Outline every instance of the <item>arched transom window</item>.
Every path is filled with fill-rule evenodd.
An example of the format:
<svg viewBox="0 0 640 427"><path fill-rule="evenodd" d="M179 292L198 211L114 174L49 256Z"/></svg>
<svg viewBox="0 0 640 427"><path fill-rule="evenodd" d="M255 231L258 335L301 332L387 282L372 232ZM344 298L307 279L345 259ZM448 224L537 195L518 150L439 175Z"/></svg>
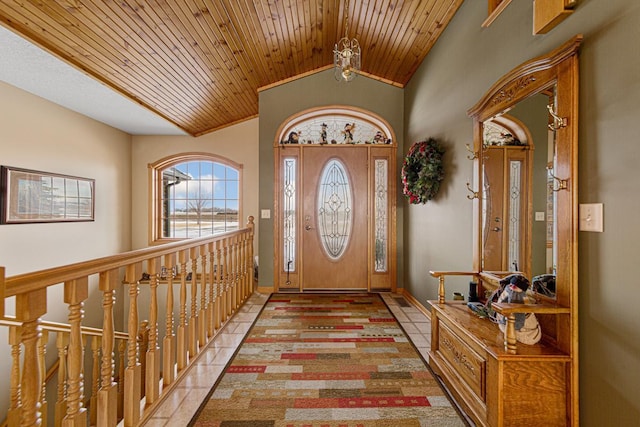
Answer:
<svg viewBox="0 0 640 427"><path fill-rule="evenodd" d="M242 166L224 158L204 153L190 153L169 157L149 166L153 185L153 220L152 241L169 240L202 237L238 229L241 215L241 178Z"/></svg>

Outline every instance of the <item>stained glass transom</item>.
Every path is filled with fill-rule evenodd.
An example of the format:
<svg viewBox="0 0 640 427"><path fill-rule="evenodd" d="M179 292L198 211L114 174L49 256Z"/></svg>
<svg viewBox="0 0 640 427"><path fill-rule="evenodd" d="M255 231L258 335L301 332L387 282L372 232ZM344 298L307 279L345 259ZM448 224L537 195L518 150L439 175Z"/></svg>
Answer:
<svg viewBox="0 0 640 427"><path fill-rule="evenodd" d="M281 144L391 144L391 137L388 132L372 123L352 116L337 114L327 114L306 119L297 123L286 132L282 137Z"/></svg>
<svg viewBox="0 0 640 427"><path fill-rule="evenodd" d="M350 240L353 219L352 196L351 186L347 172L343 164L337 159L330 159L323 169L318 187L317 204L318 231L323 248L326 254L330 259L337 260L344 254Z"/></svg>
<svg viewBox="0 0 640 427"><path fill-rule="evenodd" d="M515 136L506 128L494 122L487 121L483 125L483 144L486 146L494 146L517 145L526 145Z"/></svg>

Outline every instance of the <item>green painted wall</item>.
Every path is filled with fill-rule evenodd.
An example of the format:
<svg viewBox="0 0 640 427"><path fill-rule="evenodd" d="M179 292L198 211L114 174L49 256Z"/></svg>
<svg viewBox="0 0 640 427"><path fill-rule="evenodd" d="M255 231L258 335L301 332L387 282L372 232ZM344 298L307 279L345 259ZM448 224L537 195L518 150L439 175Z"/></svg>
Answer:
<svg viewBox="0 0 640 427"><path fill-rule="evenodd" d="M578 33L585 35L580 55L579 203L604 203L604 233L579 232L580 426L640 426L640 296L637 271L633 268L640 253L639 197L637 187L640 182L639 154L640 116L640 3L635 0L582 0L570 17L546 35L532 36L532 1L513 1L489 28L479 26L486 17L486 1L466 1L405 90L405 141L411 141L429 134L447 142L447 174L444 193L431 204L405 207L404 286L423 303L436 297L437 282L427 274L430 269L455 270L471 268L471 206L464 183L473 176L471 163L464 146L472 141L472 122L465 114L497 79L522 62L550 51ZM466 292L466 282L460 281L448 291L460 290Z"/></svg>
<svg viewBox="0 0 640 427"><path fill-rule="evenodd" d="M403 89L361 76L348 83L341 83L334 79L332 70L327 70L260 92L259 97L259 109L260 191L259 208L271 210L271 219L260 219L259 238L259 286L272 287L274 282L273 275L274 244L273 227L274 171L274 157L273 146L279 126L289 117L302 111L316 107L335 105L349 105L373 112L388 121L395 133L398 140L398 159L402 156L403 137L404 133ZM398 247L402 249L402 208L398 212ZM398 250L398 277L402 277L402 251Z"/></svg>

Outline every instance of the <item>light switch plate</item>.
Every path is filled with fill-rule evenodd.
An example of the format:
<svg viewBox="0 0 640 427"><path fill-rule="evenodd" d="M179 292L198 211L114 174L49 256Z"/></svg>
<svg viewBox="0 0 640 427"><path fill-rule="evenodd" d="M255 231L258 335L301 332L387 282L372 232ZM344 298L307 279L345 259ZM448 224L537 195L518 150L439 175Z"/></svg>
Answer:
<svg viewBox="0 0 640 427"><path fill-rule="evenodd" d="M594 204L579 204L579 217L580 223L579 227L580 231L603 232L603 203L598 203Z"/></svg>
<svg viewBox="0 0 640 427"><path fill-rule="evenodd" d="M545 212L535 212L535 221L545 221Z"/></svg>
<svg viewBox="0 0 640 427"><path fill-rule="evenodd" d="M262 209L261 212L261 219L270 219L270 209Z"/></svg>

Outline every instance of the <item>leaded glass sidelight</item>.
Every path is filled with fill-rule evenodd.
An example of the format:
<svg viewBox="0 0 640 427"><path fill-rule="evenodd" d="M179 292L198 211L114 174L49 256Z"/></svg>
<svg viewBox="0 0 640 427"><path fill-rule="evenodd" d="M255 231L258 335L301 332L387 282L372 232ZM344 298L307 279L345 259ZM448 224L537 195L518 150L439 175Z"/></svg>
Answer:
<svg viewBox="0 0 640 427"><path fill-rule="evenodd" d="M284 213L283 214L283 231L284 253L284 270L288 272L295 272L296 250L296 158L284 158L284 175L283 198Z"/></svg>
<svg viewBox="0 0 640 427"><path fill-rule="evenodd" d="M387 246L388 238L388 162L386 159L376 159L374 164L375 170L375 197L374 201L375 213L375 272L387 272L388 254Z"/></svg>
<svg viewBox="0 0 640 427"><path fill-rule="evenodd" d="M520 255L520 235L521 213L521 202L522 186L521 182L522 168L522 161L516 160L511 160L509 170L510 170L509 209L509 261L509 266L515 270L519 270L518 262Z"/></svg>
<svg viewBox="0 0 640 427"><path fill-rule="evenodd" d="M349 242L352 228L353 216L353 207L351 185L347 172L342 162L337 159L331 159L326 164L323 169L318 187L317 202L317 208L318 230L323 249L330 259L337 260L344 254Z"/></svg>

